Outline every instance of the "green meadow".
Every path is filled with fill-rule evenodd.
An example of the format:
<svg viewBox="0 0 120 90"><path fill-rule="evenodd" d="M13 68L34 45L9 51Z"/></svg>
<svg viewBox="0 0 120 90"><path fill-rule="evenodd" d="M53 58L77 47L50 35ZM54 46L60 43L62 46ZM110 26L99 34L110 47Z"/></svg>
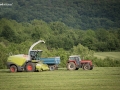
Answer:
<svg viewBox="0 0 120 90"><path fill-rule="evenodd" d="M0 72L0 90L120 90L120 67L94 67L94 69L92 70L86 70L86 71L81 69L74 71L69 71L64 68L59 68L59 70L52 71L34 72L23 72L11 73L6 69L1 69Z"/></svg>
<svg viewBox="0 0 120 90"><path fill-rule="evenodd" d="M107 57L114 59L116 59L120 60L120 52L97 52L93 55L96 57L103 59Z"/></svg>

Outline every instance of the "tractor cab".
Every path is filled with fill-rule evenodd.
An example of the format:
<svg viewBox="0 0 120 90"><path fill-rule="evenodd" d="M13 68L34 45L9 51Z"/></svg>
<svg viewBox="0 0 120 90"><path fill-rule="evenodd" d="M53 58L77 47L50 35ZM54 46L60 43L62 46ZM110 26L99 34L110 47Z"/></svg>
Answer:
<svg viewBox="0 0 120 90"><path fill-rule="evenodd" d="M78 70L81 66L81 62L80 64L81 60L81 59L79 55L71 55L73 56L69 56L69 59L67 63L67 69L70 70Z"/></svg>
<svg viewBox="0 0 120 90"><path fill-rule="evenodd" d="M81 61L81 59L79 55L72 55L74 56L69 56L69 60L72 60Z"/></svg>
<svg viewBox="0 0 120 90"><path fill-rule="evenodd" d="M80 56L78 55L71 55L73 56L69 56L69 59L67 63L67 69L70 70L78 70L79 68L83 68L85 70L92 70L93 68L92 61L90 60L81 60Z"/></svg>
<svg viewBox="0 0 120 90"><path fill-rule="evenodd" d="M80 63L81 59L79 55L72 55L74 56L69 56L69 59L70 63L72 60L75 64L76 63L77 66L80 66Z"/></svg>
<svg viewBox="0 0 120 90"><path fill-rule="evenodd" d="M40 60L41 54L42 54L42 50L31 50L30 53L31 60Z"/></svg>

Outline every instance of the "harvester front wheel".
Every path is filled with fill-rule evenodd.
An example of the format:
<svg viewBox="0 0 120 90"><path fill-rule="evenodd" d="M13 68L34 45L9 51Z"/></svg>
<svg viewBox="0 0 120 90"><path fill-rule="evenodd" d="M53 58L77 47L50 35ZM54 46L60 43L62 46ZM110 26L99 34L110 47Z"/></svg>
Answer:
<svg viewBox="0 0 120 90"><path fill-rule="evenodd" d="M15 73L13 72L17 72L17 67L15 65L11 65L10 68L10 72Z"/></svg>
<svg viewBox="0 0 120 90"><path fill-rule="evenodd" d="M35 70L35 63L29 62L28 62L25 67L25 70L28 72L34 72Z"/></svg>

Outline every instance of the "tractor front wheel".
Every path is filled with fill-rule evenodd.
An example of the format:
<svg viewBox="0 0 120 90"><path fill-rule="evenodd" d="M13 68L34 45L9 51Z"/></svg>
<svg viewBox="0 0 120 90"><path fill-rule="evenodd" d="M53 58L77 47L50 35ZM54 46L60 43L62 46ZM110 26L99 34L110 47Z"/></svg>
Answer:
<svg viewBox="0 0 120 90"><path fill-rule="evenodd" d="M76 68L76 67L75 63L71 62L67 64L67 69L70 70L75 70Z"/></svg>
<svg viewBox="0 0 120 90"><path fill-rule="evenodd" d="M28 72L34 72L35 70L35 63L29 62L28 62L25 67L25 70Z"/></svg>
<svg viewBox="0 0 120 90"><path fill-rule="evenodd" d="M90 70L90 65L88 64L84 64L83 66L83 70Z"/></svg>
<svg viewBox="0 0 120 90"><path fill-rule="evenodd" d="M13 72L17 72L17 67L15 65L11 65L10 68L10 72L15 73Z"/></svg>

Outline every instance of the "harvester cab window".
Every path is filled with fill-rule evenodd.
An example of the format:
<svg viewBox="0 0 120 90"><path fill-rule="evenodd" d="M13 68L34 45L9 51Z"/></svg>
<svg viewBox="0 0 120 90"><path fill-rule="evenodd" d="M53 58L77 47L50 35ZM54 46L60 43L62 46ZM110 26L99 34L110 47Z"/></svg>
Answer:
<svg viewBox="0 0 120 90"><path fill-rule="evenodd" d="M40 50L39 52L38 50L36 53L36 60L40 60L41 54Z"/></svg>
<svg viewBox="0 0 120 90"><path fill-rule="evenodd" d="M31 60L35 60L35 55L34 51L30 51Z"/></svg>
<svg viewBox="0 0 120 90"><path fill-rule="evenodd" d="M38 60L39 59L39 55L38 51L31 51L30 54L32 60Z"/></svg>

